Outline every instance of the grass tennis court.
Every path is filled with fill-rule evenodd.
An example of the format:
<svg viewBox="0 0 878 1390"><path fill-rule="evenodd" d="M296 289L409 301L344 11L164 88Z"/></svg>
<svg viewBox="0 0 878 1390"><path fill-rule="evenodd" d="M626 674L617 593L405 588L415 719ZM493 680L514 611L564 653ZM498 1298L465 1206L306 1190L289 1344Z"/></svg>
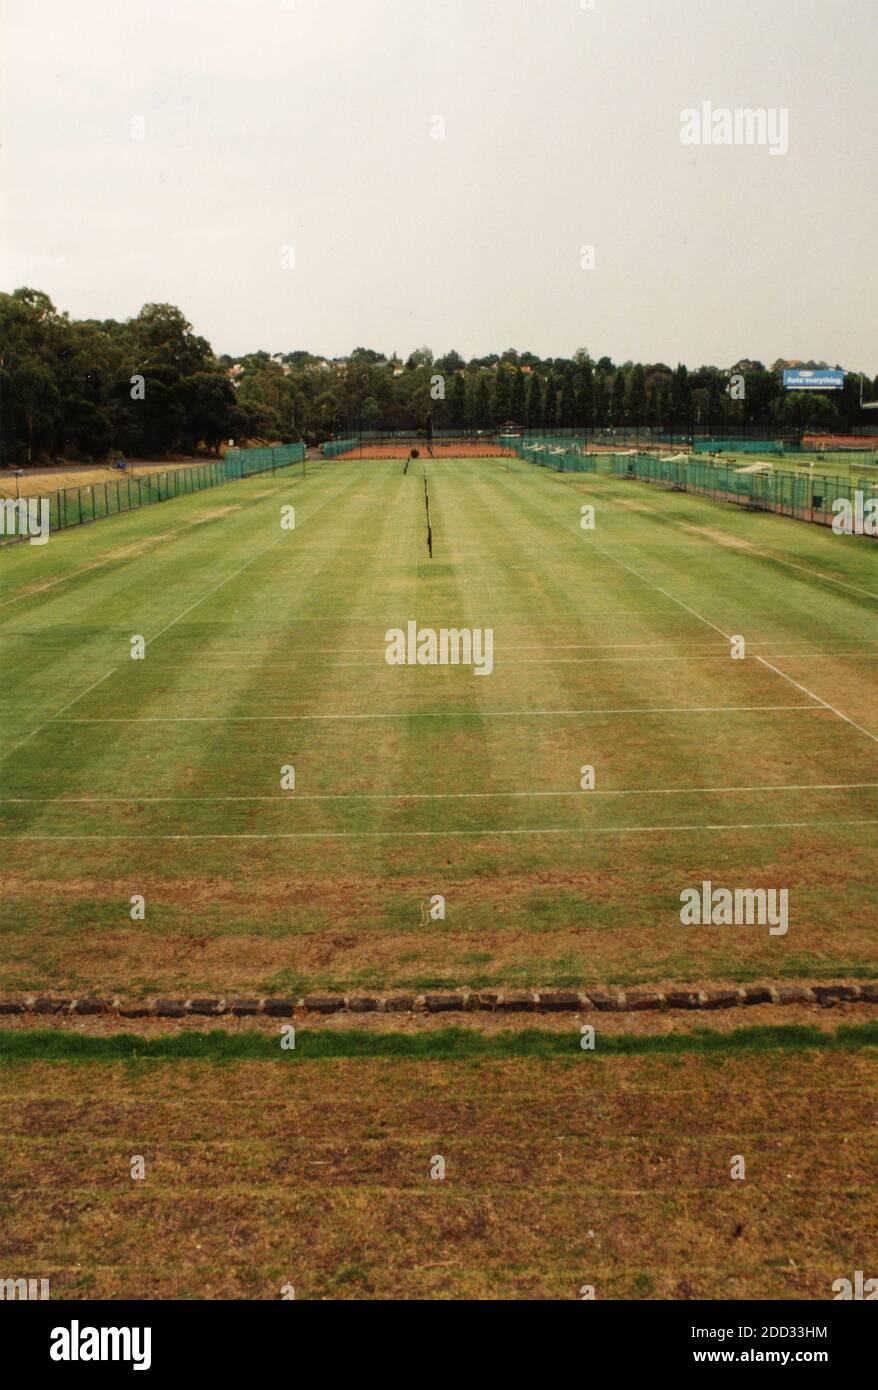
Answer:
<svg viewBox="0 0 878 1390"><path fill-rule="evenodd" d="M4 552L0 644L4 667L2 992L296 991L366 987L553 986L874 976L876 965L872 892L878 811L878 574L874 542L601 476L558 477L514 459L392 463L331 462L301 476L250 479ZM481 679L464 667L389 667L384 660L386 630L407 624L494 629L494 673ZM680 891L700 883L790 890L790 930L781 938L760 927L681 927ZM422 475L427 472L435 558L427 559ZM425 907L434 894L446 897L446 920L432 921ZM580 530L580 507L596 505L596 530ZM746 660L731 660L729 636L746 637ZM145 897L146 920L130 920L131 895ZM296 506L296 529L281 530L280 507ZM595 767L596 790L580 790L582 766ZM281 790L282 767L295 767L295 791ZM145 659L130 659L132 636L145 638Z"/></svg>
<svg viewBox="0 0 878 1390"><path fill-rule="evenodd" d="M878 454L874 451L869 452L824 450L812 452L803 451L797 454L781 454L768 460L781 470L790 468L810 470L814 473L843 477L855 482L861 477L874 480L878 466Z"/></svg>
<svg viewBox="0 0 878 1390"><path fill-rule="evenodd" d="M238 482L1 552L0 649L5 668L0 995L298 994L312 991L714 983L874 977L872 888L878 806L876 558L871 541L601 475L557 475L515 459L335 464ZM47 1033L19 1016L0 1032L3 1253L9 1267L50 1278L53 1298L299 1298L580 1298L586 1285L601 1299L830 1298L833 1281L867 1265L874 1242L874 1006L864 1003L838 1010L734 1009L693 1032L682 1015L597 1015L596 1051L580 1048L580 1017L507 1018L365 1015L349 1028L340 1014L298 1030L296 1050L282 1053L280 1019L144 1021L136 1037L120 1037L118 1020L55 1016ZM790 930L680 925L680 892L703 882L790 890ZM494 672L480 679L470 666L388 666L384 634L414 619L420 627L494 629ZM435 557L426 554L425 468ZM730 1181L730 1162L744 1154L747 1181ZM595 530L580 529L582 506L596 507ZM729 638L742 635L747 657L732 661ZM446 898L445 921L428 913L434 894ZM595 768L595 790L580 789L582 766ZM284 506L295 507L295 530L280 529ZM437 1154L447 1163L444 1182L429 1177ZM131 1180L132 1155L144 1158L144 1180ZM145 899L145 919L131 920L133 896Z"/></svg>

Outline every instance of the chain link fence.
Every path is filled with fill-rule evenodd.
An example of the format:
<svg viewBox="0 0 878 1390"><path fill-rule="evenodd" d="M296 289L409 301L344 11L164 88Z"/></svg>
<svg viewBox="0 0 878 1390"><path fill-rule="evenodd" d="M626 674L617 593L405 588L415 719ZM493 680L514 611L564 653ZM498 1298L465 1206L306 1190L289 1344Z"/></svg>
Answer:
<svg viewBox="0 0 878 1390"><path fill-rule="evenodd" d="M662 485L669 488L707 496L757 510L769 511L818 524L831 525L836 514L832 504L845 499L855 510L858 491L863 499L870 495L869 480L802 471L751 468L703 459L700 455L679 459L635 453L611 455L611 471L614 475Z"/></svg>
<svg viewBox="0 0 878 1390"><path fill-rule="evenodd" d="M122 471L119 478L111 481L60 489L44 496L24 498L12 505L18 508L48 502L48 528L51 533L214 487L257 474L275 471L305 460L305 444L296 443L272 448L229 449L223 458L215 461L135 476ZM18 530L13 535L5 525L6 534L0 540L20 540L28 538Z"/></svg>

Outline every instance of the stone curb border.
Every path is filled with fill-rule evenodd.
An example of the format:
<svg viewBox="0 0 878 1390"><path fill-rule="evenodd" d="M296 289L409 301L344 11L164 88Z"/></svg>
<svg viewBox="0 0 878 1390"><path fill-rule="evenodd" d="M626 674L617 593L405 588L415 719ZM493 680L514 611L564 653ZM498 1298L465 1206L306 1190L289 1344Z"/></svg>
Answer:
<svg viewBox="0 0 878 1390"><path fill-rule="evenodd" d="M878 982L857 985L758 985L735 988L598 990L578 991L472 991L464 989L451 993L397 994L384 996L352 994L315 994L297 998L227 997L158 998L151 1001L135 1002L117 998L26 996L18 1000L0 1000L0 1015L108 1015L123 1018L245 1017L252 1016L287 1018L306 1013L410 1013L509 1012L555 1013L668 1011L673 1010L707 1011L757 1005L817 1004L825 1008L848 1002L878 1003Z"/></svg>

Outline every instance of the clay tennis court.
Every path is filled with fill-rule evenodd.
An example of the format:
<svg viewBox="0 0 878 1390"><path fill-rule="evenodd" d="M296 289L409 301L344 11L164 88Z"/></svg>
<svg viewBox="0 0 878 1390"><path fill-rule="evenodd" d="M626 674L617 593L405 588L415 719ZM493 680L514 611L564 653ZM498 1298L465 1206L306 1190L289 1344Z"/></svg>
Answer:
<svg viewBox="0 0 878 1390"><path fill-rule="evenodd" d="M431 454L424 439L378 441L361 445L337 456L341 460L358 459L405 460L413 449L417 449L421 456L429 458ZM514 457L514 450L502 447L494 440L476 441L461 439L432 444L432 458L481 458Z"/></svg>

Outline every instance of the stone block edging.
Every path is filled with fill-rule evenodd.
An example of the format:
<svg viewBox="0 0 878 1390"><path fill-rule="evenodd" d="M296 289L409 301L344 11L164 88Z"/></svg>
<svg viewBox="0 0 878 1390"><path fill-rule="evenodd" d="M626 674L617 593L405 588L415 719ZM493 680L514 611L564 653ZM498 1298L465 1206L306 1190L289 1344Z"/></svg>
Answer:
<svg viewBox="0 0 878 1390"><path fill-rule="evenodd" d="M436 992L421 994L313 994L302 997L223 997L157 998L147 1001L129 1001L122 998L27 995L15 1000L0 999L0 1015L116 1016L123 1019L255 1016L289 1018L305 1014L370 1013L434 1014L472 1012L557 1014L561 1013L671 1011L715 1011L769 1004L779 1005L816 1004L825 1007L854 1002L878 1003L878 982L859 984L764 984L736 987L655 989L641 986L627 990L503 990Z"/></svg>

